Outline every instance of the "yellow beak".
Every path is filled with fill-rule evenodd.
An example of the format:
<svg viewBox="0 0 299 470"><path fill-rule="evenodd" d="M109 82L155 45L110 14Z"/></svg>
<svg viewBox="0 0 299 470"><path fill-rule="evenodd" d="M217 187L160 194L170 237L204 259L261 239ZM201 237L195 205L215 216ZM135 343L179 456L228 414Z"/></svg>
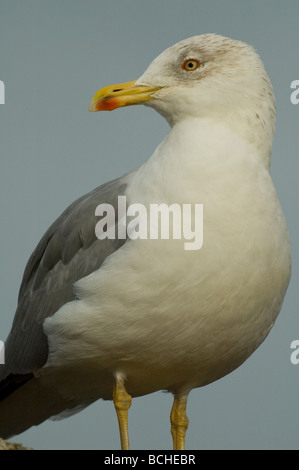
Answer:
<svg viewBox="0 0 299 470"><path fill-rule="evenodd" d="M153 94L162 87L139 86L135 86L135 80L130 82L108 86L98 91L93 97L89 105L89 111L93 112L107 110L111 111L119 107L137 104L154 99Z"/></svg>

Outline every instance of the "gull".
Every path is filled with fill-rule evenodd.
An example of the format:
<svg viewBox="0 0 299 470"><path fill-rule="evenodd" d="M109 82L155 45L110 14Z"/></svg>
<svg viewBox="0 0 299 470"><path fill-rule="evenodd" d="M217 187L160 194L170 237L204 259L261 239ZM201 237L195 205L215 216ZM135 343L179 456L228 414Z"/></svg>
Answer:
<svg viewBox="0 0 299 470"><path fill-rule="evenodd" d="M271 149L275 125L275 104L272 86L261 60L252 47L240 41L213 34L205 34L184 40L167 49L154 60L138 80L102 88L92 98L89 109L93 112L140 104L153 108L169 122L170 131L148 160L139 168L94 190L76 201L52 224L29 259L20 289L18 306L5 349L6 364L0 367L0 435L5 438L19 433L52 417L75 413L99 399L113 400L118 416L122 449L129 449L128 412L132 398L161 390L171 392L174 397L170 418L174 449L184 449L188 420L186 409L188 396L191 390L217 380L239 367L267 337L281 308L290 278L291 264L289 237L284 217L269 173ZM184 250L184 239L141 238L135 226L135 237L96 238L96 206L107 203L117 211L118 196L125 196L128 205L139 204L148 209L151 204L203 205L203 244L199 250ZM120 231L122 221L115 221L115 225Z"/></svg>

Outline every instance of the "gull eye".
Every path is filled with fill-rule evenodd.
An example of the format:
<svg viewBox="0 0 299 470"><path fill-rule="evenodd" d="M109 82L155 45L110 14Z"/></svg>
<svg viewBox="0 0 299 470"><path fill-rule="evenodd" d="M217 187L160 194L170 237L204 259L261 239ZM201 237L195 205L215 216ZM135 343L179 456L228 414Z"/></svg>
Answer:
<svg viewBox="0 0 299 470"><path fill-rule="evenodd" d="M196 59L188 59L184 61L182 65L182 69L186 71L193 71L197 69L200 65L200 61Z"/></svg>

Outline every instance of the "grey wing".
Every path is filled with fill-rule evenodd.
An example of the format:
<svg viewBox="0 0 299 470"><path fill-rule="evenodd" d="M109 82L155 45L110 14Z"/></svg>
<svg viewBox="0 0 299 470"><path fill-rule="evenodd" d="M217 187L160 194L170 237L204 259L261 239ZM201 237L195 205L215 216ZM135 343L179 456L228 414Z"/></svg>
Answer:
<svg viewBox="0 0 299 470"><path fill-rule="evenodd" d="M117 199L119 195L124 195L131 173L101 186L72 203L50 227L45 234L32 254L26 267L20 289L17 309L11 331L5 344L5 366L0 367L0 381L11 374L27 374L43 366L47 360L48 351L47 338L43 331L43 323L45 318L51 316L65 303L75 298L73 287L74 283L99 268L107 256L120 248L127 240L109 239L100 240L96 238L95 231L96 222L95 211L97 205L105 202L113 205L117 216Z"/></svg>

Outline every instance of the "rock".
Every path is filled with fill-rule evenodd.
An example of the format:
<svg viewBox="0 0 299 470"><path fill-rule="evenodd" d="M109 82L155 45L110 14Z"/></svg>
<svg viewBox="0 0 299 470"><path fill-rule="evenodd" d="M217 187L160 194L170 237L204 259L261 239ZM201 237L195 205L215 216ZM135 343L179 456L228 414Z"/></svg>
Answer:
<svg viewBox="0 0 299 470"><path fill-rule="evenodd" d="M6 441L0 438L0 450L32 450L34 449L24 447L23 444Z"/></svg>

